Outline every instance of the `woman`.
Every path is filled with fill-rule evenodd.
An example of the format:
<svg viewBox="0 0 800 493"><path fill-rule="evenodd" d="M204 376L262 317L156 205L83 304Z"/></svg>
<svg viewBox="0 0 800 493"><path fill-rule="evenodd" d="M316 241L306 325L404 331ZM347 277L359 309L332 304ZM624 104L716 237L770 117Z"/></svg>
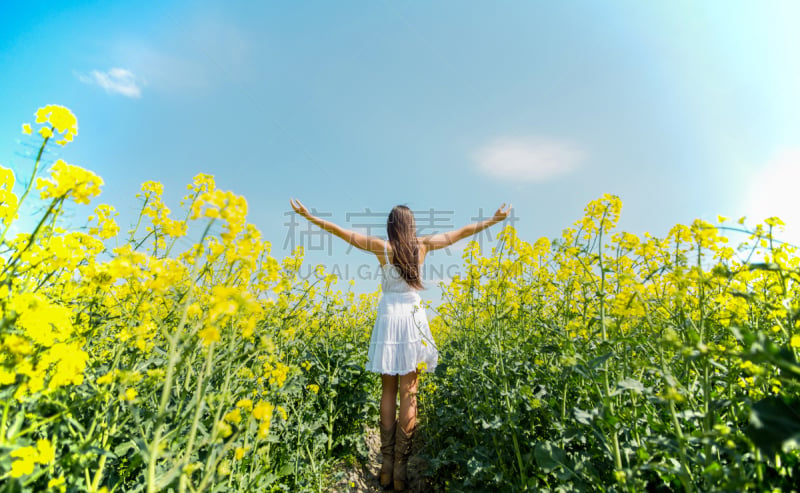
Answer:
<svg viewBox="0 0 800 493"><path fill-rule="evenodd" d="M426 316L417 291L422 289L422 264L428 252L444 248L506 219L510 213L511 206L502 205L491 219L480 221L446 233L417 237L413 212L402 204L393 208L387 220L387 240L344 229L331 222L315 217L297 199L291 199L290 203L295 211L307 220L358 248L375 254L381 266L382 278L382 295L375 324L372 331L366 370L381 374L382 392L380 408L381 449L383 460L380 475L380 485L385 488L392 484L397 492L406 488L407 463L411 450L411 441L416 423L417 368L424 367L428 371L434 371L438 358L438 352L432 339ZM397 416L397 401L398 389L400 398L399 420Z"/></svg>

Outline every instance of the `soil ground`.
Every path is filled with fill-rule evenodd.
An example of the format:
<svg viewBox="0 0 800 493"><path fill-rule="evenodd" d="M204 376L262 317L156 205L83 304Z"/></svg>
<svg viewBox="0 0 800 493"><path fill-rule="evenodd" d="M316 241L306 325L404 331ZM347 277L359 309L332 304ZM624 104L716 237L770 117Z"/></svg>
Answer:
<svg viewBox="0 0 800 493"><path fill-rule="evenodd" d="M366 493L382 493L393 489L383 490L380 485L378 476L380 471L382 458L380 451L380 437L378 428L365 428L365 440L369 453L367 463L346 466L342 472L343 476L334 485L334 491L341 492ZM423 474L427 465L419 454L424 445L419 438L421 433L417 433L412 443L412 453L408 465L408 493L431 493L433 489Z"/></svg>

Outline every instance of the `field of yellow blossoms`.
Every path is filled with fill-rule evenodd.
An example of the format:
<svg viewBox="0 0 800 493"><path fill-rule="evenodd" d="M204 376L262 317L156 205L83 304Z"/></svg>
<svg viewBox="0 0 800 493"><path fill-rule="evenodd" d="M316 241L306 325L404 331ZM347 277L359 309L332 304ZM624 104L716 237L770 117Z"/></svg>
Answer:
<svg viewBox="0 0 800 493"><path fill-rule="evenodd" d="M67 108L53 105L39 109L22 131L41 144L28 177L0 167L0 492L331 491L342 462L365 460L364 426L377 423L378 379L363 370L378 293L358 297L336 290L335 278L320 269L316 278L300 280L302 250L280 261L270 256L270 244L247 220L245 198L216 188L212 176L197 174L176 213L164 206L162 185L153 181L141 185L139 221L131 231L120 231L112 205L95 204L104 180L90 171L59 159L45 169L42 162L47 145L67 146L78 133L77 119ZM798 488L800 417L798 349L800 345L800 260L794 247L778 241L781 222L777 217L751 228L739 223L677 225L664 239L615 231L622 205L617 197L607 195L586 206L585 215L556 240L526 243L507 227L494 251L482 253L474 242L464 253L464 274L443 287L445 299L432 323L442 359L436 373L421 378L420 429L428 482L433 489L447 491L788 491ZM23 201L42 205L33 229L19 234L15 226ZM79 228L65 228L64 215L72 203L92 205L94 211ZM726 232L748 238L736 247L728 244Z"/></svg>

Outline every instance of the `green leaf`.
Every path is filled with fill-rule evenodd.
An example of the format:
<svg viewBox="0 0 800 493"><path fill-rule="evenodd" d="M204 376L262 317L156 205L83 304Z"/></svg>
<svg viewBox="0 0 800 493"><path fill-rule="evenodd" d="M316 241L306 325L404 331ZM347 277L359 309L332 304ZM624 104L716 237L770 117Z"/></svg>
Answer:
<svg viewBox="0 0 800 493"><path fill-rule="evenodd" d="M24 411L21 410L15 415L12 423L8 429L6 437L8 440L12 440L13 437L18 433L21 428L24 421L25 415Z"/></svg>
<svg viewBox="0 0 800 493"><path fill-rule="evenodd" d="M573 408L573 412L576 420L580 423L586 425L590 425L597 413L594 409L590 412L584 411L576 407L577 408Z"/></svg>
<svg viewBox="0 0 800 493"><path fill-rule="evenodd" d="M114 449L114 453L118 456L122 456L126 455L128 451L132 449L136 450L136 444L131 440L118 444Z"/></svg>
<svg viewBox="0 0 800 493"><path fill-rule="evenodd" d="M638 394L642 394L647 390L643 384L639 381L635 379L631 378L627 378L622 380L617 383L618 387L622 390L629 390L633 391Z"/></svg>
<svg viewBox="0 0 800 493"><path fill-rule="evenodd" d="M549 472L561 466L563 466L566 461L566 457L564 451L550 442L538 442L534 449L534 455L538 466L546 472Z"/></svg>
<svg viewBox="0 0 800 493"><path fill-rule="evenodd" d="M613 355L612 351L605 354L590 360L588 365L590 369L594 370L600 366Z"/></svg>
<svg viewBox="0 0 800 493"><path fill-rule="evenodd" d="M491 421L486 421L485 419L481 419L481 427L484 429L502 429L503 423L499 416L496 415L492 417Z"/></svg>
<svg viewBox="0 0 800 493"><path fill-rule="evenodd" d="M782 398L773 396L763 399L752 406L750 417L750 425L744 430L748 436L765 454L772 454L781 449L783 443L796 437L800 434L800 400L794 399L786 403Z"/></svg>

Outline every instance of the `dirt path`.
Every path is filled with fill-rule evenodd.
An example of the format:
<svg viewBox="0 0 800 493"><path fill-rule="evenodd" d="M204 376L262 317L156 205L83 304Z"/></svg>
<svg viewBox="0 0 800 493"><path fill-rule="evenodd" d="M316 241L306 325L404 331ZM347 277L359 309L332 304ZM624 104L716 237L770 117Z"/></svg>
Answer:
<svg viewBox="0 0 800 493"><path fill-rule="evenodd" d="M378 428L366 428L365 433L365 441L369 451L368 461L364 464L349 467L345 469L343 478L334 485L335 491L339 492L369 493L391 491L393 489L384 490L380 487L378 475L381 467L380 440ZM425 470L426 464L422 458L418 456L423 446L417 434L413 442L412 451L408 466L408 483L409 487L406 491L413 493L429 493L433 491L431 487L421 473Z"/></svg>

